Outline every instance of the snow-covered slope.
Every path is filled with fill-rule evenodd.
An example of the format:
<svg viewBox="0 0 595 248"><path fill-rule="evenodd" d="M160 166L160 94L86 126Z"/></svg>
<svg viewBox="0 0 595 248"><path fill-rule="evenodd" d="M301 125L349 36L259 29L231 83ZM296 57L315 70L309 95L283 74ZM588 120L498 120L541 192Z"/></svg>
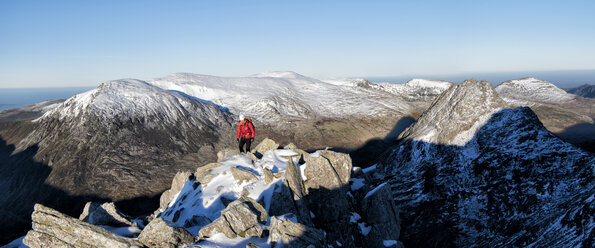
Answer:
<svg viewBox="0 0 595 248"><path fill-rule="evenodd" d="M551 83L535 78L524 78L504 82L496 87L496 90L505 101L513 103L521 102L537 102L546 103L561 104L573 100L575 96L564 91Z"/></svg>
<svg viewBox="0 0 595 248"><path fill-rule="evenodd" d="M378 84L381 88L396 95L407 97L408 99L419 100L432 100L436 96L440 94L449 88L453 83L437 80L417 79L413 79L404 84L394 84L386 83Z"/></svg>
<svg viewBox="0 0 595 248"><path fill-rule="evenodd" d="M227 108L236 114L242 113L265 122L273 123L280 120L327 118L348 118L353 116L386 115L391 112L405 113L412 108L408 103L384 91L363 87L351 84L334 84L307 77L291 72L274 72L260 74L250 77L229 78L185 73L177 73L150 81L154 85L166 89L180 91L193 96L210 101Z"/></svg>
<svg viewBox="0 0 595 248"><path fill-rule="evenodd" d="M467 81L450 89L437 98L417 122L402 134L402 141L389 151L385 159L375 167L378 183L390 182L398 207L402 210L403 222L402 239L406 246L424 247L438 245L445 247L526 247L532 244L539 247L590 247L588 241L592 237L595 223L591 215L595 193L595 157L561 140L545 129L530 108L506 109L490 84Z"/></svg>
<svg viewBox="0 0 595 248"><path fill-rule="evenodd" d="M164 90L139 80L133 79L126 79L122 80L116 80L107 82L94 89L74 96L69 99L59 106L45 113L38 121L48 118L57 118L60 120L87 115L109 119L121 117L131 118L138 117L147 118L147 121L153 121L149 117L159 116L159 119L163 120L169 123L180 120L200 115L200 118L208 120L213 119L213 115L218 114L219 110L216 108L209 108L210 104L204 104L197 99L175 92Z"/></svg>

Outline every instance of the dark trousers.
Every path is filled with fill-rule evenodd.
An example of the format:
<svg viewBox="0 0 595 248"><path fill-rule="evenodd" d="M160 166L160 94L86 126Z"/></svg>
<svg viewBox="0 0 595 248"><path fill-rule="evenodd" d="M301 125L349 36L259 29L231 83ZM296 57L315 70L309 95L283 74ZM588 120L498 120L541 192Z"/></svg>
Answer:
<svg viewBox="0 0 595 248"><path fill-rule="evenodd" d="M241 153L248 152L250 151L251 141L251 139L249 138L240 138L239 143L239 149ZM244 152L244 145L246 146L246 150Z"/></svg>

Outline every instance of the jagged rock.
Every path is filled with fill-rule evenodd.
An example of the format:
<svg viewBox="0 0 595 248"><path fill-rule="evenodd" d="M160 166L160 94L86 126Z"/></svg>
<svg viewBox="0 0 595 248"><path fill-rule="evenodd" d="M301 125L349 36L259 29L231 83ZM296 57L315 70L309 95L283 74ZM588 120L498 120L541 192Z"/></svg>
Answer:
<svg viewBox="0 0 595 248"><path fill-rule="evenodd" d="M272 171L268 168L265 168L263 169L265 178L265 182L267 185L271 183L273 180L274 176Z"/></svg>
<svg viewBox="0 0 595 248"><path fill-rule="evenodd" d="M239 155L240 153L238 149L225 148L225 149L218 152L217 155L217 162L219 162L227 158L232 156Z"/></svg>
<svg viewBox="0 0 595 248"><path fill-rule="evenodd" d="M229 204L225 209L221 211L221 216L212 223L204 227L199 230L199 238L207 238L217 233L222 233L228 238L258 236L256 237L261 237L263 230L260 224L266 223L267 219L267 214L265 209L258 203L252 199L246 196L242 196L237 200Z"/></svg>
<svg viewBox="0 0 595 248"><path fill-rule="evenodd" d="M230 170L234 179L240 184L241 184L245 181L246 182L252 182L258 180L258 178L255 174L248 170L236 167L231 167Z"/></svg>
<svg viewBox="0 0 595 248"><path fill-rule="evenodd" d="M246 156L252 160L254 162L255 162L259 159L251 152L247 152L246 155Z"/></svg>
<svg viewBox="0 0 595 248"><path fill-rule="evenodd" d="M261 157L266 151L273 150L277 149L279 146L276 142L268 138L265 138L260 144L255 147L252 151L257 157Z"/></svg>
<svg viewBox="0 0 595 248"><path fill-rule="evenodd" d="M29 231L23 240L24 244L32 248L43 247L123 247L142 246L137 241L119 236L102 228L65 215L53 209L44 206L40 204L36 204L32 216L33 223L32 224L33 230Z"/></svg>
<svg viewBox="0 0 595 248"><path fill-rule="evenodd" d="M313 228L282 217L281 218L271 217L271 222L269 240L274 246L278 243L282 243L284 247L306 247L310 246L319 247L325 247L325 236L324 231Z"/></svg>
<svg viewBox="0 0 595 248"><path fill-rule="evenodd" d="M343 183L341 176L337 171L341 172L345 178L347 177L343 171L345 167L351 169L351 165L346 166L342 163L347 161L351 163L350 159L345 159L338 156L332 152L324 151L319 153L321 156L312 156L306 157L307 166L305 172L307 179L304 184L308 194L306 197L308 209L313 212L316 217L313 222L316 226L328 231L327 239L329 242L338 240L342 240L343 245L348 247L353 245L351 237L354 235L349 223L350 223L349 217L352 209L350 202L347 197L348 180ZM329 156L336 165L337 169L331 164L330 160L322 156L322 154Z"/></svg>
<svg viewBox="0 0 595 248"><path fill-rule="evenodd" d="M361 206L362 211L367 222L371 226L371 230L365 240L366 246L371 247L383 247L383 240L398 240L400 232L400 221L397 208L394 203L393 196L391 191L390 184L382 184L368 193L362 201Z"/></svg>
<svg viewBox="0 0 595 248"><path fill-rule="evenodd" d="M201 228L198 233L198 237L202 239L210 237L218 233L223 233L226 237L230 238L234 238L238 236L237 235L231 228L229 224L223 216L221 216L211 223Z"/></svg>
<svg viewBox="0 0 595 248"><path fill-rule="evenodd" d="M309 226L313 226L310 216L308 208L304 198L307 193L307 191L303 183L299 168L294 164L292 159L289 159L287 163L286 169L286 173L284 181L284 186L287 186L290 190L292 194L293 201L297 211L296 213L298 217L299 222Z"/></svg>
<svg viewBox="0 0 595 248"><path fill-rule="evenodd" d="M246 248L260 248L260 247L253 243L254 242L249 242L246 246Z"/></svg>
<svg viewBox="0 0 595 248"><path fill-rule="evenodd" d="M203 166L197 168L194 174L196 178L196 180L202 184L208 184L209 181L213 178L219 174L212 174L211 171L215 168L222 166L222 164L218 163L210 163Z"/></svg>
<svg viewBox="0 0 595 248"><path fill-rule="evenodd" d="M179 192L180 192L184 185L187 180L192 176L192 172L186 171L182 171L184 172L180 172L176 173L176 174L172 180L171 188L163 193L160 198L160 205L159 210L163 211L164 210L166 209L168 205Z"/></svg>
<svg viewBox="0 0 595 248"><path fill-rule="evenodd" d="M78 219L94 225L105 225L117 227L130 226L136 226L137 224L130 221L130 217L126 216L117 209L113 202L107 203L87 202L82 213Z"/></svg>
<svg viewBox="0 0 595 248"><path fill-rule="evenodd" d="M174 227L170 226L168 222L160 218L156 218L148 224L138 237L138 241L145 245L149 247L161 247L174 248L182 245L186 245L190 244L194 242L194 237L187 231L183 228L179 227Z"/></svg>

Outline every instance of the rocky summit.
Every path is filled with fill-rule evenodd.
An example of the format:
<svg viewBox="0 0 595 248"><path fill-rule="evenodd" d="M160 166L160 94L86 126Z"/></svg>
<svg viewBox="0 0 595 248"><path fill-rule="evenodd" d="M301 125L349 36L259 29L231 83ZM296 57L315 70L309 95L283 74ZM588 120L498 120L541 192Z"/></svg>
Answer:
<svg viewBox="0 0 595 248"><path fill-rule="evenodd" d="M23 243L31 247L135 247L179 247L183 246L202 247L375 247L402 247L399 237L401 226L399 211L392 198L390 187L386 184L370 188L367 175L358 168L354 170L349 155L325 150L308 153L294 146L280 149L270 147L264 150L263 145L261 158L240 154L225 156L218 162L199 167L193 172L179 172L172 182L170 190L163 194L160 208L152 215L144 219L133 219L120 213L112 203L88 203L78 220L41 205L36 205L33 215L33 229L23 238ZM244 180L233 176L234 170L242 170L255 180Z"/></svg>
<svg viewBox="0 0 595 248"><path fill-rule="evenodd" d="M397 207L401 211L402 222L401 239L407 247L591 247L595 222L592 217L595 191L595 156L564 142L545 129L533 111L528 108L507 109L494 89L485 82L468 81L453 87L434 100L431 107L423 113L419 120L402 134L400 141L375 168L374 177L377 183L389 182Z"/></svg>

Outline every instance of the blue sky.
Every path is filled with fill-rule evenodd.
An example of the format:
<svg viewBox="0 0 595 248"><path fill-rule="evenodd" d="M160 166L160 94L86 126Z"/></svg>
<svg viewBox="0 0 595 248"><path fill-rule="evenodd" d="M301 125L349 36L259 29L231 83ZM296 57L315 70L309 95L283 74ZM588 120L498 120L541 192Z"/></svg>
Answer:
<svg viewBox="0 0 595 248"><path fill-rule="evenodd" d="M595 1L306 1L91 1L15 1L0 1L0 87L44 87L96 85L109 79L128 78L150 79L175 72L188 72L224 76L244 76L268 71L289 70L313 77L382 77L428 75L438 78L442 75L527 71L595 70Z"/></svg>

